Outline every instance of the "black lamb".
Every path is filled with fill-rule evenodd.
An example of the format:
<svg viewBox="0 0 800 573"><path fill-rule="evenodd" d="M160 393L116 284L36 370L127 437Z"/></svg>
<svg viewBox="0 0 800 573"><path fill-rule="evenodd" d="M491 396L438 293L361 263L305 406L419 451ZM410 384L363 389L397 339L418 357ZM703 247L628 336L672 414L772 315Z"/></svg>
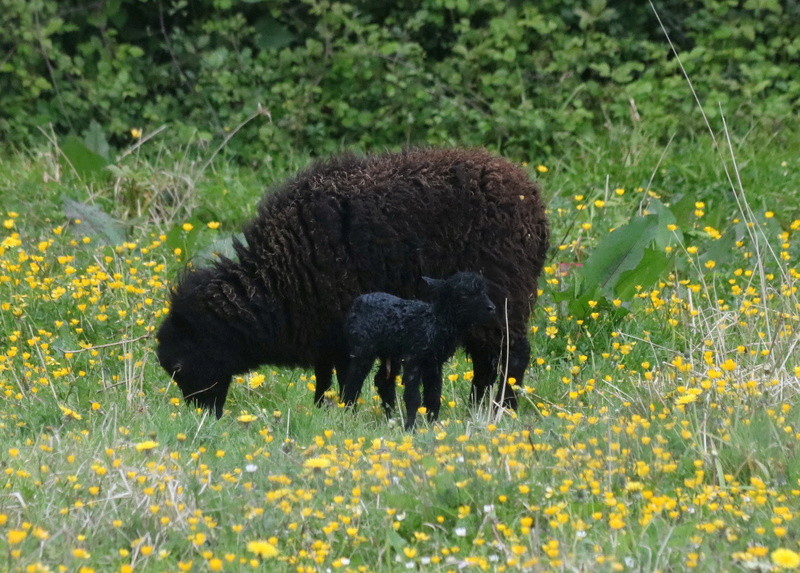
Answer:
<svg viewBox="0 0 800 573"><path fill-rule="evenodd" d="M460 271L478 272L488 281L490 298L503 313L493 324L471 328L463 342L475 368L471 396L473 403L481 400L502 369L505 379L498 391L498 402L516 408L516 399L507 378L522 379L529 360L528 321L548 246L548 226L539 188L520 167L480 149L415 149L365 157L347 154L316 163L264 197L254 220L244 227L244 241L234 245L238 260L223 258L210 267L186 270L172 291L170 311L157 332L159 363L177 381L185 399L221 415L232 376L265 364L314 368L317 380L315 399L319 404L331 384L334 367L341 377L347 368L347 354L341 336L343 319L356 297L368 292L385 292L406 298L415 296L422 276L447 276ZM396 366L382 368L379 375L389 379Z"/></svg>
<svg viewBox="0 0 800 573"><path fill-rule="evenodd" d="M413 428L420 403L425 406L429 421L438 418L441 401L443 363L451 357L471 326L491 322L496 316L496 306L489 298L486 282L477 274L470 272L459 272L444 281L423 277L429 288L431 303L404 299L385 293L371 293L357 297L345 320L345 338L348 350L349 363L342 387L342 399L346 405L352 405L359 395L365 378L377 358L403 364L404 400L406 407L406 429ZM394 406L395 398L394 380L379 380L378 391L387 412ZM422 388L424 399L420 400L420 383Z"/></svg>

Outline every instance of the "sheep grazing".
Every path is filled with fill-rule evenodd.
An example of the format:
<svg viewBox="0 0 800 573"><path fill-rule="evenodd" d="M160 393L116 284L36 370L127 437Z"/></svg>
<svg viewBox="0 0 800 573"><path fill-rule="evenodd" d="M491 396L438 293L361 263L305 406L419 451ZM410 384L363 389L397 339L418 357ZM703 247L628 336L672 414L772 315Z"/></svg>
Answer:
<svg viewBox="0 0 800 573"><path fill-rule="evenodd" d="M159 363L176 381L186 399L221 416L232 376L264 364L314 368L317 384L315 399L318 404L331 385L334 368L342 376L349 362L342 335L342 320L358 295L377 291L412 299L423 276L447 276L460 271L479 272L488 282L490 299L506 314L493 324L471 328L462 342L475 367L471 395L473 403L482 399L501 371L521 382L529 360L527 324L548 246L548 226L538 186L517 165L480 149L419 149L369 156L346 154L316 163L265 196L254 219L244 227L244 241L235 243L236 260L222 258L210 267L185 270L171 293L171 307L157 334ZM517 399L506 380L499 387L497 400L515 408ZM379 384L389 379L396 364L385 364L379 373Z"/></svg>
<svg viewBox="0 0 800 573"><path fill-rule="evenodd" d="M477 324L487 324L496 318L496 306L489 298L486 282L477 274L470 272L460 272L443 281L423 277L430 290L430 303L400 298L387 293L369 293L356 298L346 319L344 328L349 360L348 369L342 385L342 399L346 405L352 405L360 393L364 380L378 357L396 364L402 361L404 374L404 400L406 407L406 429L412 429L421 403L425 406L429 420L436 420L440 408L442 384L442 369L444 362L452 356L469 328ZM378 384L378 392L388 413L394 406L394 379L387 386L381 380ZM420 401L420 383L425 400Z"/></svg>

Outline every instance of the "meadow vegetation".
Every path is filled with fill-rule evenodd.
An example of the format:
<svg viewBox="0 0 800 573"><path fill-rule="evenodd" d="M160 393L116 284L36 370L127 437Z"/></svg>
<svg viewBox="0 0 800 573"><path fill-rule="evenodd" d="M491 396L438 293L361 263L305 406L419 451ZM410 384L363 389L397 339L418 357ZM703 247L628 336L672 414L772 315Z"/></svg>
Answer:
<svg viewBox="0 0 800 573"><path fill-rule="evenodd" d="M0 108L0 347L0 569L14 571L578 571L778 571L800 569L800 156L797 5L769 0L691 2L678 11L668 2L654 2L695 87L705 120L649 6L622 9L598 0L579 10L559 0L531 3L430 0L388 8L385 2L270 1L267 16L248 0L148 3L3 0L7 23L20 33L0 41ZM471 364L462 353L447 363L440 421L405 433L400 416L388 422L371 387L355 413L343 410L333 391L325 408L314 408L311 372L266 367L235 379L221 420L189 407L154 359L154 332L167 311L168 287L186 263L203 264L228 247L264 190L320 155L345 147L380 150L411 143L484 145L521 163L543 184L554 244L530 326L531 366L518 387L521 408L516 413L469 407Z"/></svg>
<svg viewBox="0 0 800 573"><path fill-rule="evenodd" d="M331 406L313 407L313 380L309 372L266 368L235 380L224 417L219 422L187 407L154 358L152 333L166 311L167 287L186 260L201 261L250 213L262 183L283 173L254 173L224 163L204 172L165 149L149 157L130 155L100 173L78 174L56 147L8 156L0 167L0 184L4 198L0 252L0 424L4 437L0 458L0 540L5 569L31 571L103 571L352 570L575 570L776 569L798 565L800 504L800 414L796 404L800 379L798 269L800 226L798 138L794 131L732 142L738 165L732 165L726 140L700 136L685 145L669 147L632 132L579 140L573 154L558 161L531 157L526 167L546 188L555 246L531 325L532 363L526 379L518 381L522 407L516 415L468 408L470 362L460 354L447 365L441 421L408 435L398 419L387 424L374 392L367 390L356 414ZM64 217L64 196L71 197L82 222ZM621 242L624 252L599 263L597 252L615 253ZM286 165L302 165L306 157L287 157Z"/></svg>

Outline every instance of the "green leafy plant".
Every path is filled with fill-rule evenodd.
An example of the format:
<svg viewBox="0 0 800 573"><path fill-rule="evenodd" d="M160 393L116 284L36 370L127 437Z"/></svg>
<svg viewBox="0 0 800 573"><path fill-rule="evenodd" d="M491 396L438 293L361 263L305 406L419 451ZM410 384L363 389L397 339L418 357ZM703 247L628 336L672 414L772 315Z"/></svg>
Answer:
<svg viewBox="0 0 800 573"><path fill-rule="evenodd" d="M665 275L670 267L671 259L665 252L682 239L679 230L669 231L670 226L674 226L676 219L672 211L657 199L651 199L649 206L653 213L635 216L600 239L586 260L573 272L569 274L571 280L564 289L552 293L554 301L566 304L570 313L582 319L596 308L613 310L618 317L624 315L626 309L620 303L629 303L640 290L649 288Z"/></svg>
<svg viewBox="0 0 800 573"><path fill-rule="evenodd" d="M732 4L724 0L693 1L679 6L659 0L652 3L681 57L679 66L648 2L620 8L615 2L596 0L577 7L563 0L536 2L426 0L417 3L347 2L320 0L251 2L247 0L165 0L156 4L127 0L89 4L72 0L3 0L6 28L18 31L0 41L0 134L10 142L37 142L40 126L51 123L58 134L88 135L95 120L116 149L129 145L131 128L150 130L169 125L162 137L176 145L191 140L198 151L221 140L260 105L271 111L274 123L256 122L245 127L228 148L242 160L260 164L291 149L322 155L344 146L361 148L394 147L408 143L489 145L521 159L550 154L571 145L576 136L612 126L645 126L653 132L684 135L703 123L680 66L692 77L708 118L718 118L721 109L743 133L755 123L778 127L798 110L800 83L795 72L800 47L800 7L768 0Z"/></svg>

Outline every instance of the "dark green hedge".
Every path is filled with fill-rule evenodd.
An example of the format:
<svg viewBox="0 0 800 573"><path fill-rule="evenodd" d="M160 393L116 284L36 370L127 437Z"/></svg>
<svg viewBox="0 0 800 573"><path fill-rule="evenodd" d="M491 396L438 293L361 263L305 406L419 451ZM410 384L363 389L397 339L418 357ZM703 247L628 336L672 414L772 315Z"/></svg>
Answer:
<svg viewBox="0 0 800 573"><path fill-rule="evenodd" d="M182 143L219 139L253 113L259 103L271 112L272 120L253 120L232 140L230 149L252 159L291 148L321 154L346 145L371 148L415 142L489 145L520 157L556 151L578 134L614 125L640 124L668 136L682 125L691 130L702 126L695 102L648 2L613 1L413 0L332 2L325 0L0 0L4 32L0 40L0 135L14 145L42 138L38 126L53 124L56 133L83 133L95 119L115 145L130 144L130 128L171 127L158 137ZM779 123L800 108L800 6L796 0L659 0L654 3L710 116L718 116L720 103L731 124L748 128L754 123Z"/></svg>

